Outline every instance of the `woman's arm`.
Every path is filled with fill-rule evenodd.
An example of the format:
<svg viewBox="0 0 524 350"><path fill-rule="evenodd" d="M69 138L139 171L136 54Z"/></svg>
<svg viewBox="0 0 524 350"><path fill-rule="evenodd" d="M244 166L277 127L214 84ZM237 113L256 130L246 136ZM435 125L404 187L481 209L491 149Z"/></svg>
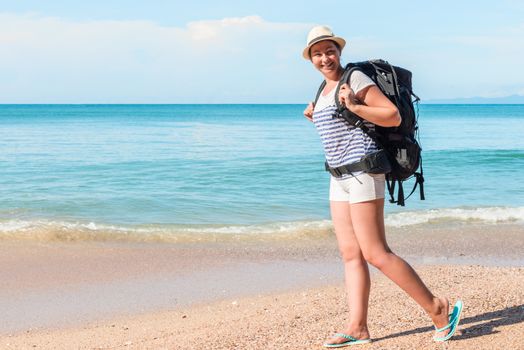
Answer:
<svg viewBox="0 0 524 350"><path fill-rule="evenodd" d="M397 108L380 90L376 85L373 85L360 91L357 97L347 84L343 84L340 89L339 96L340 102L346 106L350 111L367 120L377 125L387 127L392 127L399 126L401 122L401 117Z"/></svg>

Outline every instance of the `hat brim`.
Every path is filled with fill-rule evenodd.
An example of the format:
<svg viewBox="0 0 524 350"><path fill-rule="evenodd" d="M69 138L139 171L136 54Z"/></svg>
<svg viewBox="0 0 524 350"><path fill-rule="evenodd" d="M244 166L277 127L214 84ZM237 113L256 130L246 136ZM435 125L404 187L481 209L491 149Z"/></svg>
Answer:
<svg viewBox="0 0 524 350"><path fill-rule="evenodd" d="M334 36L332 37L320 37L315 39L311 42L308 45L303 51L303 57L308 60L310 60L311 59L310 54L310 50L312 46L319 42L329 40L333 41L337 43L341 50L345 47L346 43L346 42L343 38Z"/></svg>

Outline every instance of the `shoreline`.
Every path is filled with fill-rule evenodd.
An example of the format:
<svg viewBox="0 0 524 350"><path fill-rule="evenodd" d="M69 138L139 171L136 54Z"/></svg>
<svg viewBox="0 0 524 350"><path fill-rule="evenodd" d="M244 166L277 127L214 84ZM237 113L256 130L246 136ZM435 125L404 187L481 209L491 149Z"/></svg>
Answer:
<svg viewBox="0 0 524 350"><path fill-rule="evenodd" d="M158 318L166 325L152 326L150 334L155 334L157 328L170 335L167 324L176 323L179 313L193 314L199 322L207 322L203 310L217 308L217 320L229 317L224 305L259 303L259 299L270 306L272 297L287 299L281 308L289 308L292 300L317 289L323 292L337 290L339 300L343 295L342 285L343 273L334 236L321 239L222 242L195 244L96 242L39 242L3 241L0 250L0 277L4 283L0 288L0 348L9 348L6 344L18 344L21 349L32 341L42 348L55 348L52 341L64 341L63 349L72 345L65 340L77 334L80 348L92 348L112 339L114 331L119 337L128 334L113 324L139 324L144 317L154 324ZM476 303L481 301L475 294L489 293L489 282L499 287L520 281L523 286L524 225L440 225L432 228L389 229L388 240L393 250L423 272L432 288L446 288L451 292L455 284ZM397 294L399 290L374 271L372 278L382 292L397 295L395 302L408 299ZM320 310L314 300L306 298L313 312L329 321L328 300ZM185 330L182 323L176 337L167 336L166 344L190 336L193 331ZM258 327L268 327L262 313L252 316ZM102 343L92 343L83 335L101 332L97 337ZM449 274L454 276L443 285L436 282ZM463 279L476 288L474 292L467 291ZM482 283L476 285L475 276L482 279ZM521 293L514 298L515 302L522 297ZM255 312L250 308L241 312ZM146 333L138 333L149 340ZM524 332L522 322L518 328ZM516 290L510 289L508 297ZM438 276L431 273L438 269ZM493 277L487 271L495 271Z"/></svg>
<svg viewBox="0 0 524 350"><path fill-rule="evenodd" d="M22 333L0 336L0 348L5 349L130 349L322 349L321 344L334 332L339 330L347 320L348 312L343 285L339 284L288 292L273 293L199 304L177 310L167 310L151 312L87 323L82 326L55 329L31 330ZM454 266L436 266L414 266L428 286L438 294L446 294L454 301L459 297L465 302L465 308L461 324L453 340L446 344L448 349L484 349L503 348L519 349L524 332L524 297L521 292L521 287L524 283L524 268L510 267ZM442 349L443 344L432 342L433 328L429 319L419 307L397 287L383 276L375 274L372 278L369 324L373 342L368 349Z"/></svg>

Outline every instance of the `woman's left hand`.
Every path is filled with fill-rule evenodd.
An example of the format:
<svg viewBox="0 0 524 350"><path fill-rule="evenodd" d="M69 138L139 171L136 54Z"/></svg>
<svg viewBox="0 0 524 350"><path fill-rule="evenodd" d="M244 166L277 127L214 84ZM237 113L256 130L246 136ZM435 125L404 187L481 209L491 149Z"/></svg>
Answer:
<svg viewBox="0 0 524 350"><path fill-rule="evenodd" d="M356 97L353 91L346 82L340 87L339 94L339 100L341 104L345 105L347 109L351 111L353 107L359 104L359 102Z"/></svg>

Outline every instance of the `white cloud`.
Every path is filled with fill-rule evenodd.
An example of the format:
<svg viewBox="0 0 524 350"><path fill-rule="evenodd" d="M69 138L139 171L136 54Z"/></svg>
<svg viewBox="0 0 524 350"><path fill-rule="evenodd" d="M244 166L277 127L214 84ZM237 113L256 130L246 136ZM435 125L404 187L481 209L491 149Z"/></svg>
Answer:
<svg viewBox="0 0 524 350"><path fill-rule="evenodd" d="M151 21L85 21L79 22L51 17L41 17L35 14L18 15L14 14L0 14L0 45L3 53L0 57L0 74L5 78L0 83L1 102L235 102L260 101L260 96L269 99L275 84L290 85L284 81L279 81L279 76L284 70L297 72L293 61L299 61L303 41L310 24L268 22L258 16L192 22L183 27L161 26Z"/></svg>
<svg viewBox="0 0 524 350"><path fill-rule="evenodd" d="M160 25L151 21L75 21L54 17L44 17L37 14L0 14L0 102L22 103L26 102L131 103L243 103L247 102L282 103L306 101L313 97L321 77L301 55L306 35L313 23L286 23L270 22L258 16L251 16L191 22L182 27ZM524 55L524 25L486 30L475 35L436 36L430 37L381 38L374 36L353 36L349 33L338 32L349 41L343 55L345 62L373 58L383 58L413 71L415 91L425 99L477 96L496 96L522 93L524 77L518 68Z"/></svg>

